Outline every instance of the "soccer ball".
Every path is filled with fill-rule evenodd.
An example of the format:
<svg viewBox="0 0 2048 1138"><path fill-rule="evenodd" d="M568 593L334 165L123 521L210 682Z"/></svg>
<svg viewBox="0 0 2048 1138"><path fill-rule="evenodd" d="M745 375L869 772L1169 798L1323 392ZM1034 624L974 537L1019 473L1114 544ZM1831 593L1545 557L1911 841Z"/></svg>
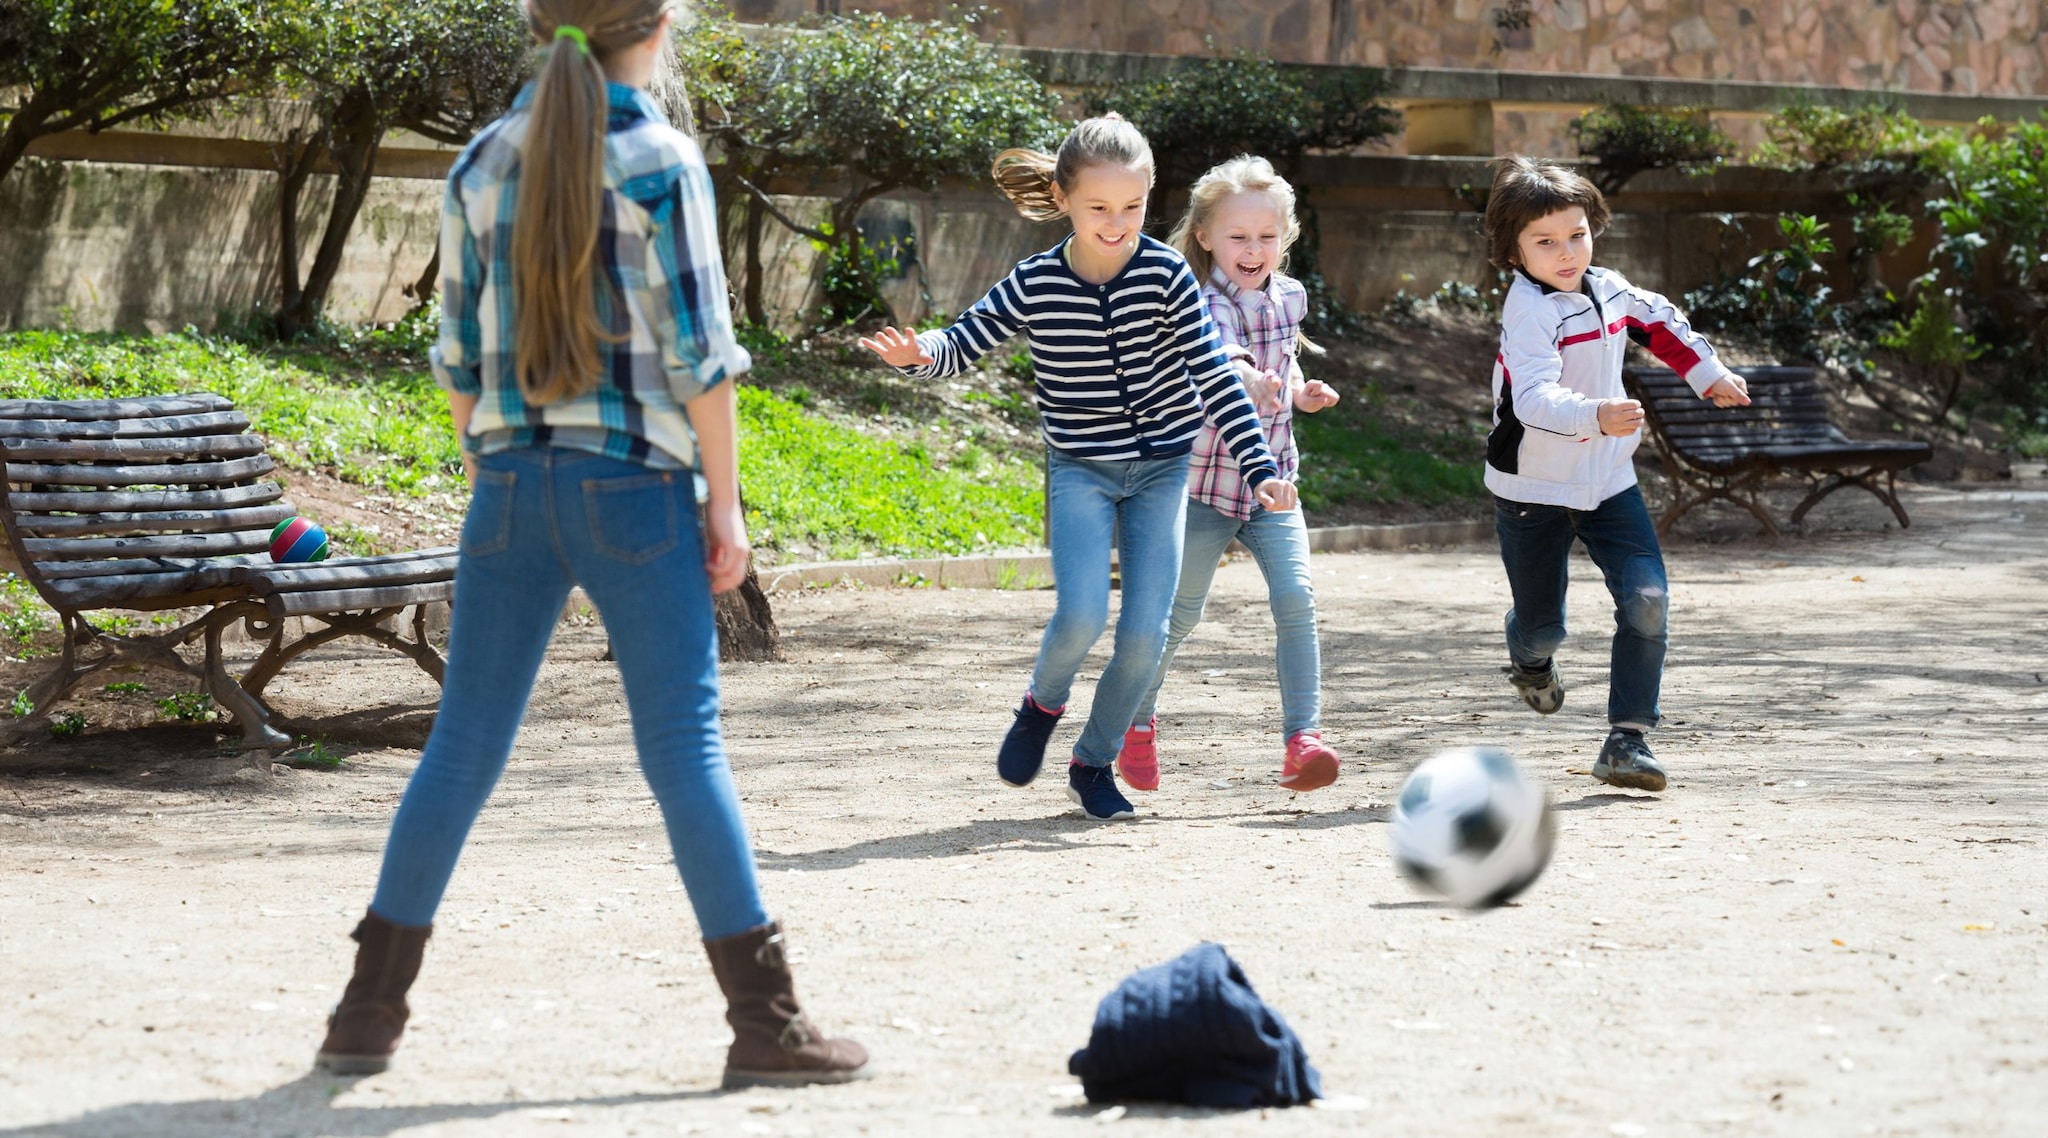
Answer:
<svg viewBox="0 0 2048 1138"><path fill-rule="evenodd" d="M1475 746L1444 751L1426 760L1409 773L1391 817L1392 846L1397 867L1416 882L1465 908L1501 905L1531 884L1549 861L1554 841L1554 823L1546 789L1524 775L1507 753L1495 747Z"/></svg>

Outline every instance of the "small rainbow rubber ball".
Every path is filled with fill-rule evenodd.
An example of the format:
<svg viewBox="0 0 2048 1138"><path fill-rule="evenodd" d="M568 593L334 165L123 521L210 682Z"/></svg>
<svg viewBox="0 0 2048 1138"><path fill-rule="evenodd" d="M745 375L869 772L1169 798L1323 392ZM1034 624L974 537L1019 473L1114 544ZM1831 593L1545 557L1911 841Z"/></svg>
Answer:
<svg viewBox="0 0 2048 1138"><path fill-rule="evenodd" d="M326 559L329 553L328 535L318 524L302 516L295 516L278 524L272 531L269 553L274 562L283 563L317 562Z"/></svg>

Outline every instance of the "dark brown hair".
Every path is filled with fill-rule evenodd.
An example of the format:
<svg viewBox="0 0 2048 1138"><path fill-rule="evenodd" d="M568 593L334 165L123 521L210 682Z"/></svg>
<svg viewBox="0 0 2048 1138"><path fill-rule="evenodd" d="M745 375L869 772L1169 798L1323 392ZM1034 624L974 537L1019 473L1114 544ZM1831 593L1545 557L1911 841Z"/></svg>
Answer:
<svg viewBox="0 0 2048 1138"><path fill-rule="evenodd" d="M546 404L588 392L598 382L597 342L620 339L605 328L597 313L596 289L606 282L597 263L607 115L606 77L600 65L620 50L647 41L669 9L671 0L531 0L525 10L532 32L546 46L529 117L511 237L511 284L516 313L513 334L517 377L522 396L532 404ZM580 30L589 44L587 52L575 38L555 34L564 24Z"/></svg>
<svg viewBox="0 0 2048 1138"><path fill-rule="evenodd" d="M1590 231L1596 238L1606 229L1610 215L1603 195L1588 179L1564 167L1518 154L1498 159L1483 218L1490 263L1504 270L1519 265L1518 240L1523 228L1547 215L1575 207L1583 208Z"/></svg>
<svg viewBox="0 0 2048 1138"><path fill-rule="evenodd" d="M1026 148L1006 149L995 158L991 171L998 188L1026 218L1035 221L1051 221L1066 215L1051 193L1054 185L1068 193L1081 170L1096 163L1145 169L1149 183L1154 169L1152 151L1142 132L1118 114L1113 114L1081 121L1066 137L1055 156Z"/></svg>

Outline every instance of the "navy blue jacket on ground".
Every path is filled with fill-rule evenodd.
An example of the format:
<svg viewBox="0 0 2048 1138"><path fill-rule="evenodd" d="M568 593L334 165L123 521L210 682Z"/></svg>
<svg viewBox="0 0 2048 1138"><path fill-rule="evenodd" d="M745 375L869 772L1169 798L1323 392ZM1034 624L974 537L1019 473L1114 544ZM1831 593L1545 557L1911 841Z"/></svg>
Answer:
<svg viewBox="0 0 2048 1138"><path fill-rule="evenodd" d="M1279 1013L1265 1004L1221 945L1204 942L1175 960L1133 973L1100 1003L1087 1047L1071 1055L1068 1071L1081 1078L1089 1102L1156 1101L1236 1108L1298 1105L1321 1097L1319 1078L1300 1042Z"/></svg>

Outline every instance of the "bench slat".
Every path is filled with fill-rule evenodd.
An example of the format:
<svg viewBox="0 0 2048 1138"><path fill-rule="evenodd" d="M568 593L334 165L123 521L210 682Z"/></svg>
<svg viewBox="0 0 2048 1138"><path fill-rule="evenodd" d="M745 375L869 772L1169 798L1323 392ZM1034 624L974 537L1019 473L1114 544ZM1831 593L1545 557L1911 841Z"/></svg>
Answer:
<svg viewBox="0 0 2048 1138"><path fill-rule="evenodd" d="M75 421L146 418L233 410L232 401L214 393L195 393L186 395L90 400L0 400L0 419L61 419Z"/></svg>
<svg viewBox="0 0 2048 1138"><path fill-rule="evenodd" d="M153 602L171 602L150 607L188 607L244 596L242 588L231 579L237 566L226 564L211 564L178 571L118 574L44 582L45 596L71 610L145 606Z"/></svg>
<svg viewBox="0 0 2048 1138"><path fill-rule="evenodd" d="M16 526L22 532L31 536L46 537L156 533L213 533L273 526L296 515L296 508L287 501L248 508L194 511L190 510L141 513L107 513L71 515L16 514Z"/></svg>
<svg viewBox="0 0 2048 1138"><path fill-rule="evenodd" d="M375 588L278 593L267 598L266 602L273 616L294 616L321 613L335 613L445 601L453 597L453 580Z"/></svg>
<svg viewBox="0 0 2048 1138"><path fill-rule="evenodd" d="M363 558L304 565L247 568L237 574L237 579L247 584L256 596L264 597L280 593L365 588L453 580L460 552L457 547L444 547L398 558Z"/></svg>
<svg viewBox="0 0 2048 1138"><path fill-rule="evenodd" d="M63 419L20 419L0 418L0 438L48 438L81 439L135 438L246 433L250 425L248 418L238 410L154 418L78 421Z"/></svg>
<svg viewBox="0 0 2048 1138"><path fill-rule="evenodd" d="M217 486L238 483L270 473L277 465L266 453L224 462L150 465L53 465L5 462L5 477L9 482L64 486L98 485L103 486Z"/></svg>
<svg viewBox="0 0 2048 1138"><path fill-rule="evenodd" d="M164 573L204 568L240 569L251 565L271 563L267 553L203 558L159 557L110 560L35 561L36 572L46 581L68 580L142 573Z"/></svg>
<svg viewBox="0 0 2048 1138"><path fill-rule="evenodd" d="M283 497L283 488L274 481L216 490L111 490L56 492L12 492L8 498L9 505L20 512L145 512L155 510L184 510L223 509L263 504Z"/></svg>
<svg viewBox="0 0 2048 1138"><path fill-rule="evenodd" d="M264 453L265 440L253 435L241 434L187 437L73 440L0 438L0 454L9 462L152 463L239 458Z"/></svg>
<svg viewBox="0 0 2048 1138"><path fill-rule="evenodd" d="M269 548L269 529L230 533L101 538L20 538L23 553L33 560L97 560L111 558L165 557L197 557L260 552Z"/></svg>

